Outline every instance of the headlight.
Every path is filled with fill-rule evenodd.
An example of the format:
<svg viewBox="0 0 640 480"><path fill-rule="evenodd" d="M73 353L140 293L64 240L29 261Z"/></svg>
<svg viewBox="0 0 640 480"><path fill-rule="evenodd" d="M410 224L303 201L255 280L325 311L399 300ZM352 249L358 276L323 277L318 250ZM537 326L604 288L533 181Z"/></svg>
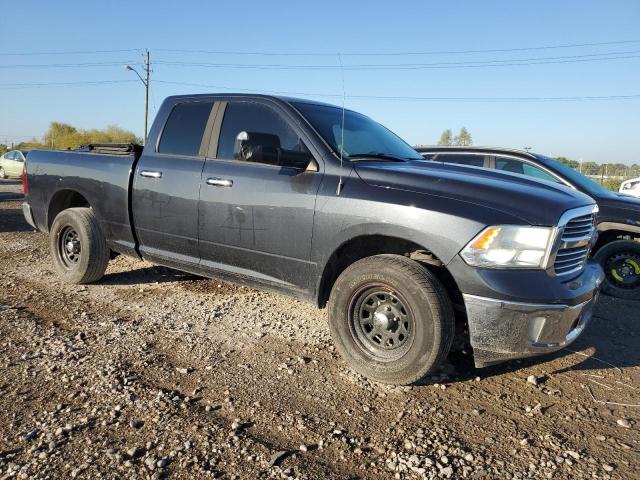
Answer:
<svg viewBox="0 0 640 480"><path fill-rule="evenodd" d="M492 226L485 229L478 235L461 251L461 255L467 264L474 266L497 268L544 268L552 241L554 228L550 227L537 227L505 225L501 226Z"/></svg>

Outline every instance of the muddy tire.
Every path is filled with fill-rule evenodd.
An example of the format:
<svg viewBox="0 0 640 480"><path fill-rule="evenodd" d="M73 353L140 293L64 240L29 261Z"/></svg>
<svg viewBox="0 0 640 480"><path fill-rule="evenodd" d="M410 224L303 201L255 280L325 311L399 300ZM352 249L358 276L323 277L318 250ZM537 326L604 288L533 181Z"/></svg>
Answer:
<svg viewBox="0 0 640 480"><path fill-rule="evenodd" d="M50 233L50 248L55 269L60 276L66 283L81 284L94 282L102 278L106 269L110 255L110 250L106 244L105 237L95 216L90 208L71 208L61 212L54 220Z"/></svg>
<svg viewBox="0 0 640 480"><path fill-rule="evenodd" d="M594 257L602 266L605 274L605 279L601 287L602 291L610 295L618 298L634 300L640 300L640 242L625 240L617 240L605 245L597 251Z"/></svg>
<svg viewBox="0 0 640 480"><path fill-rule="evenodd" d="M416 383L438 367L446 357L453 341L455 324L452 306L444 288L439 280L428 270L415 261L396 255L377 255L360 260L348 267L336 280L329 299L329 323L333 339L339 352L353 370L373 380L383 383L405 385Z"/></svg>

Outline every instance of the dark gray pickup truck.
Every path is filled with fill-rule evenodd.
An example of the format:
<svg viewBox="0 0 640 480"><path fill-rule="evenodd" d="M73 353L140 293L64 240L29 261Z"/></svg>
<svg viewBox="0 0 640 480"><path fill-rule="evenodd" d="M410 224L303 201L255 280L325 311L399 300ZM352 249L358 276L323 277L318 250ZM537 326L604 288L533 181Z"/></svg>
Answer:
<svg viewBox="0 0 640 480"><path fill-rule="evenodd" d="M125 254L203 276L214 276L290 294L328 308L330 329L340 352L353 369L377 381L399 384L414 383L436 368L448 354L456 331L467 332L477 366L558 350L580 336L589 320L604 272L588 255L595 240L596 204L581 192L525 178L505 179L502 174L456 165L429 163L396 135L362 114L317 102L268 95L179 95L165 100L152 127L146 147L90 145L77 151L32 151L24 168L25 217L33 227L49 233L54 267L68 283L98 282L113 255Z"/></svg>

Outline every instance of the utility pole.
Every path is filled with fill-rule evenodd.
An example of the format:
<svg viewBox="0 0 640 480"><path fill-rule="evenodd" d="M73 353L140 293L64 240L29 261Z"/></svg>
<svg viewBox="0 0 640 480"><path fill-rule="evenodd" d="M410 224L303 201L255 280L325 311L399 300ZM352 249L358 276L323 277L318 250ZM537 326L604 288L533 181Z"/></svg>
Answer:
<svg viewBox="0 0 640 480"><path fill-rule="evenodd" d="M149 50L145 48L145 59L144 63L145 71L145 81L143 82L145 86L145 107L144 130L144 144L146 145L148 130L148 118L149 96L149 90L150 68L150 59Z"/></svg>
<svg viewBox="0 0 640 480"><path fill-rule="evenodd" d="M138 72L136 69L129 65L125 65L125 69L132 71L137 75L143 84L145 88L145 102L144 125L144 143L146 144L148 132L148 111L149 99L150 65L150 57L149 50L145 48L144 57L144 61L143 65L144 71L144 79Z"/></svg>

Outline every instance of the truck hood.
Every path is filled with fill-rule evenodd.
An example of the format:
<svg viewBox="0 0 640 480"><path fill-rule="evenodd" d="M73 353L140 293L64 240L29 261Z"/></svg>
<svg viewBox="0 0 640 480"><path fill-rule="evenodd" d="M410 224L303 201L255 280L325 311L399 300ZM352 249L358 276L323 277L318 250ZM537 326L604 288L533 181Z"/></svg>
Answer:
<svg viewBox="0 0 640 480"><path fill-rule="evenodd" d="M490 208L518 218L524 222L533 225L555 225L566 210L596 203L593 199L582 193L569 188L544 181L531 180L527 177L460 165L421 161L401 162L359 161L354 165L357 173L362 180L371 186L415 192L421 194L438 196L465 203L481 208Z"/></svg>

